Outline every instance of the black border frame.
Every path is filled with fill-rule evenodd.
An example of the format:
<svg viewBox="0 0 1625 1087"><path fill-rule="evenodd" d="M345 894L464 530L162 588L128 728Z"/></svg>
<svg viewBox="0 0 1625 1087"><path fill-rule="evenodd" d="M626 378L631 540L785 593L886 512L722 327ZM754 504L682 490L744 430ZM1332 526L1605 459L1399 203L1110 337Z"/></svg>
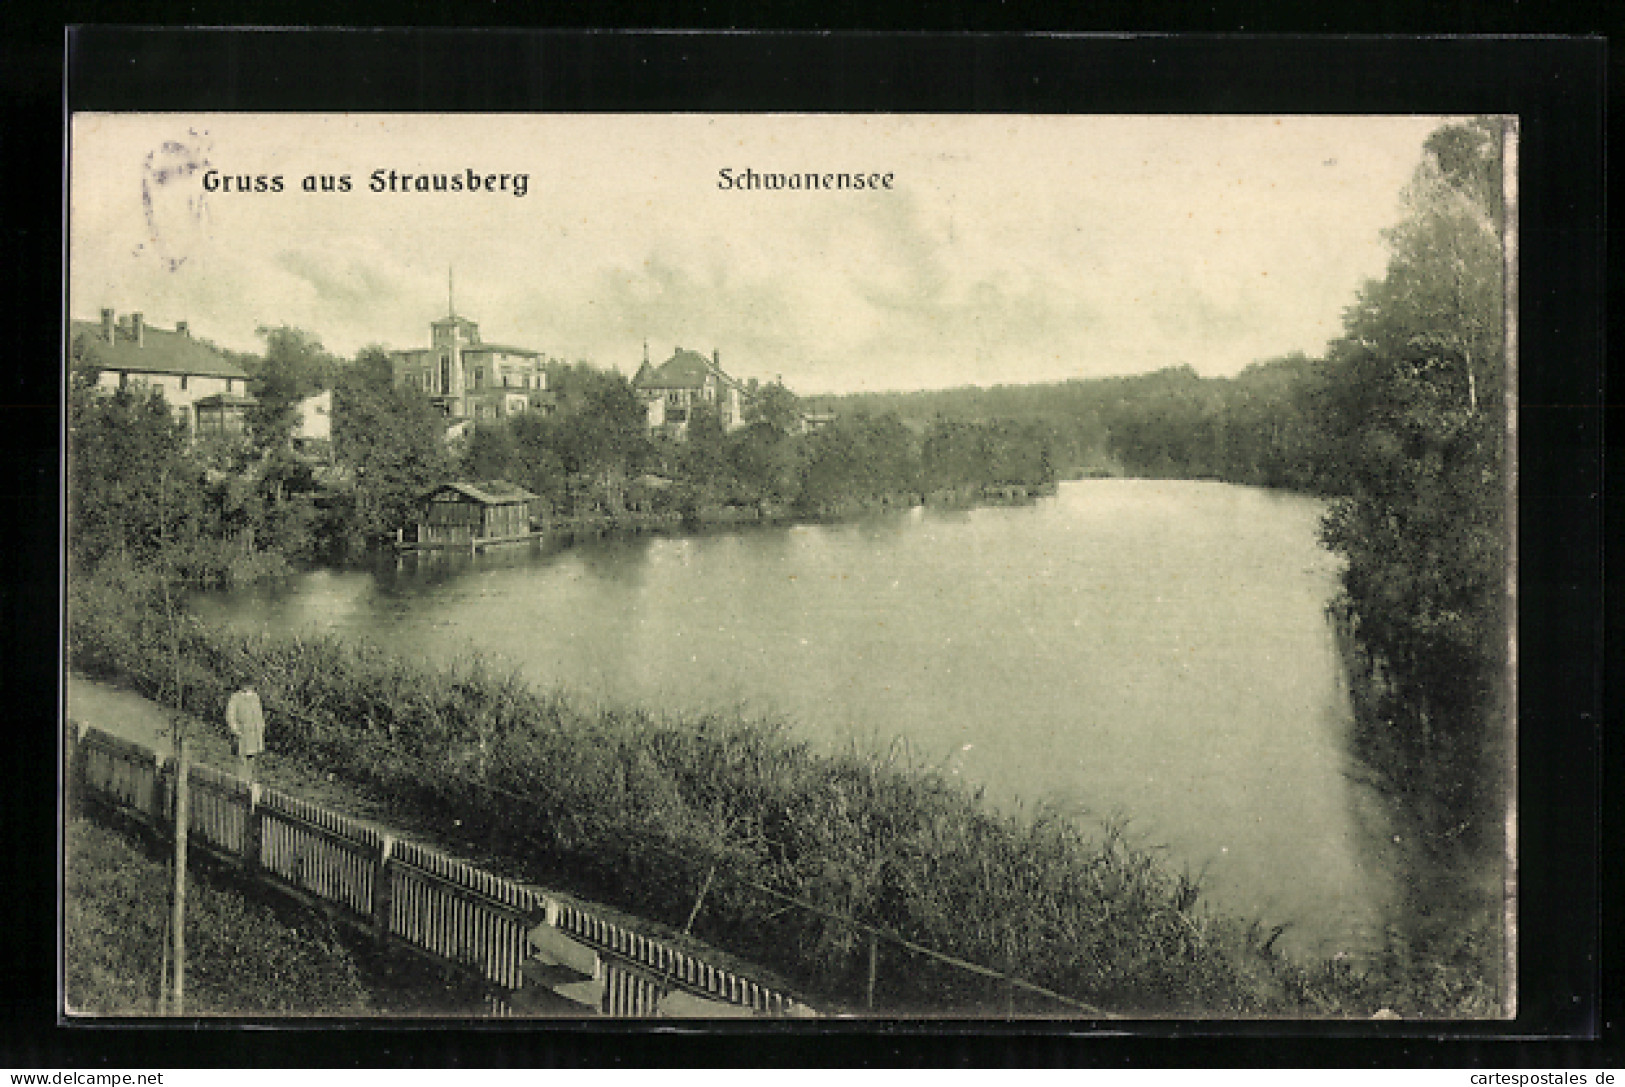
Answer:
<svg viewBox="0 0 1625 1087"><path fill-rule="evenodd" d="M1618 804L1604 804L1601 737L1605 664L1602 558L1603 161L1606 43L1598 38L1442 38L854 33L849 34L447 30L191 30L87 26L69 29L61 43L60 110L586 111L1515 113L1520 117L1520 826L1519 1016L1509 1024L1154 1023L1134 1026L1129 1036L1070 1036L1049 1025L862 1022L773 1029L433 1026L180 1031L55 1025L55 933L34 940L39 918L6 918L28 935L9 1021L4 1063L225 1066L710 1064L724 1066L867 1064L890 1066L964 1064L1165 1066L1617 1064L1619 996L1602 988L1604 962L1618 963L1618 943L1604 943L1602 907L1616 905L1620 877L1599 864L1601 843L1618 841ZM31 317L19 348L60 353L59 329L38 315L63 312L64 299L48 270L66 254L46 226L63 208L51 161L67 166L63 115L39 117L52 76L45 54L7 47L11 102L37 110L16 132L5 189L39 197L38 218L7 225L13 247L12 296ZM21 755L54 766L55 708L56 593L60 586L55 533L27 534L4 598L8 671L39 678L18 686L30 739ZM21 443L11 497L46 509L59 494L59 376L53 364L24 367L6 377L6 431ZM54 824L37 837L27 863L8 815L8 908L55 899ZM43 792L24 786L6 802L55 815L54 780Z"/></svg>

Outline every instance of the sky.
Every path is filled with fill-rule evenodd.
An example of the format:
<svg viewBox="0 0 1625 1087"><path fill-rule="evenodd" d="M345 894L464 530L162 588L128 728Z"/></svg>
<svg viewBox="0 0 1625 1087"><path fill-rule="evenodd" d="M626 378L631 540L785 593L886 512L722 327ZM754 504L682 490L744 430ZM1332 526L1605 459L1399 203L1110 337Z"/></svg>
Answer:
<svg viewBox="0 0 1625 1087"><path fill-rule="evenodd" d="M679 347L717 355L734 377L782 381L801 394L1024 383L1138 373L1186 363L1210 377L1295 351L1320 354L1364 280L1381 276L1387 260L1381 232L1402 217L1402 194L1440 117L1179 116L78 114L72 123L68 292L71 317L93 321L106 306L164 328L186 320L194 334L234 350L260 350L259 326L299 326L345 357L365 346L426 347L430 322L447 313L449 277L456 311L478 322L483 339L633 373L647 351L657 364ZM892 174L891 189L741 191L720 187L721 171ZM374 170L399 174L526 175L525 192L372 192ZM281 178L282 191L208 191L217 177ZM304 179L350 177L350 192L304 192Z"/></svg>

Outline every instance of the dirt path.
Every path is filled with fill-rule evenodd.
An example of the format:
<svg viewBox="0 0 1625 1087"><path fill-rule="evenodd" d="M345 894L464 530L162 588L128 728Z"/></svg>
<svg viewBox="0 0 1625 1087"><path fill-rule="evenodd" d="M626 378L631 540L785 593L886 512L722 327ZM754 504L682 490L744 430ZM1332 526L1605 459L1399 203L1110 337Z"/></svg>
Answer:
<svg viewBox="0 0 1625 1087"><path fill-rule="evenodd" d="M66 688L67 718L146 746L171 758L174 753L171 722L179 715L193 761L235 774L240 770L233 746L223 722L209 722L191 714L179 714L141 694L118 685L71 673ZM483 855L476 842L459 840L457 821L429 819L397 807L303 760L267 751L256 760L255 777L260 784L316 802L393 834L408 835L458 857L513 875L512 865L492 864L498 859ZM267 738L271 739L278 724L274 713L267 712Z"/></svg>
<svg viewBox="0 0 1625 1087"><path fill-rule="evenodd" d="M168 754L172 752L170 737L172 712L139 694L72 674L66 686L67 716L70 721L82 722L131 741L141 743ZM189 738L200 736L206 728L195 718L186 714Z"/></svg>

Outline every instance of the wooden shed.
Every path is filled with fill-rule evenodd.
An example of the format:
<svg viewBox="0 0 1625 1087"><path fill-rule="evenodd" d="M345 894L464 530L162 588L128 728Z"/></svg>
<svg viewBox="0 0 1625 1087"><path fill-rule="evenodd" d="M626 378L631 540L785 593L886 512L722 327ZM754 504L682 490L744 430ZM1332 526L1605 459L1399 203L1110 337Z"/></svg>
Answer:
<svg viewBox="0 0 1625 1087"><path fill-rule="evenodd" d="M451 481L440 485L429 493L418 527L416 546L422 548L478 547L492 543L524 540L532 537L530 518L531 504L539 498L525 489L503 481L475 484Z"/></svg>

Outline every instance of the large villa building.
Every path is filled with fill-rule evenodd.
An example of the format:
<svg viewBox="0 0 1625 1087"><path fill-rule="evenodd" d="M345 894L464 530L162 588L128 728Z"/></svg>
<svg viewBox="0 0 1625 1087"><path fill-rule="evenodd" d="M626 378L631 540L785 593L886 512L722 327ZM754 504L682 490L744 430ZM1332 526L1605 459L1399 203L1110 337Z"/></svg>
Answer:
<svg viewBox="0 0 1625 1087"><path fill-rule="evenodd" d="M139 311L117 319L114 309L103 308L100 322L72 321L71 340L85 363L97 370L96 386L107 390L138 385L158 389L194 438L215 435L240 438L244 431L244 411L256 402L247 392L248 374L234 360L213 346L193 338L184 320L171 330L150 326Z"/></svg>
<svg viewBox="0 0 1625 1087"><path fill-rule="evenodd" d="M477 323L450 310L447 316L430 323L430 347L390 352L395 385L425 391L451 420L494 419L552 405L546 390L545 360L540 352L526 348L482 342Z"/></svg>
<svg viewBox="0 0 1625 1087"><path fill-rule="evenodd" d="M746 395L745 386L722 371L717 351L708 359L698 352L675 348L673 356L657 367L651 364L645 343L643 363L632 381L633 388L644 402L649 430L679 438L685 437L694 408L701 404L714 404L724 430L731 431L744 425L743 411Z"/></svg>

